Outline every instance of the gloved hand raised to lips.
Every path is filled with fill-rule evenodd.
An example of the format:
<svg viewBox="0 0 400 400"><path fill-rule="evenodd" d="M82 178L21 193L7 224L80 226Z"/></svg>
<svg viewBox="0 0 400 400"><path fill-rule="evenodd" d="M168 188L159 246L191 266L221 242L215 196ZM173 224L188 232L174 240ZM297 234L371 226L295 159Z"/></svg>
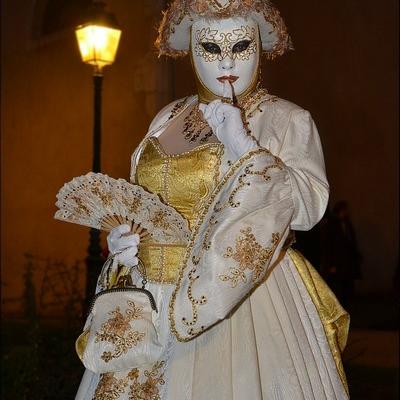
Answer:
<svg viewBox="0 0 400 400"><path fill-rule="evenodd" d="M218 99L213 101L208 104L200 104L199 108L203 113L204 117L221 143L237 158L239 158L244 154L259 147L257 143L252 137L248 135L244 126L240 108L230 104L225 103ZM225 79L224 84L224 97L232 98L232 93L229 82Z"/></svg>
<svg viewBox="0 0 400 400"><path fill-rule="evenodd" d="M128 224L124 224L116 227L111 230L107 237L107 241L109 252L116 257L114 257L115 263L124 265L128 267L132 267L138 265L138 260L137 256L138 248L140 241L140 236L137 234L129 234L131 228Z"/></svg>

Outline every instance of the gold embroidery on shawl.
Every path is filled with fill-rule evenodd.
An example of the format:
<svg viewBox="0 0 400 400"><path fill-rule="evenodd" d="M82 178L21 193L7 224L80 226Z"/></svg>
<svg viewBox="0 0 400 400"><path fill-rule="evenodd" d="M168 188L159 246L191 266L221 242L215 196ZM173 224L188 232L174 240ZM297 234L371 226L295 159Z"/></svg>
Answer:
<svg viewBox="0 0 400 400"><path fill-rule="evenodd" d="M260 84L257 84L256 90L252 92L241 100L239 105L245 112L246 113L253 108L254 105L260 101L260 100L268 95L268 93L267 89L263 88L260 87Z"/></svg>
<svg viewBox="0 0 400 400"><path fill-rule="evenodd" d="M201 248L199 252L196 256L194 254L192 257L192 262L195 266L199 264L201 258L205 251L209 250L211 243L209 239L212 228L218 223L218 221L213 214L210 218L209 224L205 232L204 237Z"/></svg>
<svg viewBox="0 0 400 400"><path fill-rule="evenodd" d="M181 319L185 325L190 326L194 325L197 321L198 316L197 309L197 305L203 305L207 303L207 298L203 295L198 299L194 297L192 289L195 282L200 276L196 274L196 270L197 269L193 268L188 275L189 280L188 291L187 290L189 301L190 299L192 310L192 320L188 321L185 317ZM192 262L195 267L199 263L202 256L210 247L211 243L209 239L210 233L214 225L218 224L218 220L216 220L214 215L212 215L209 224L205 233L201 248L197 256L192 255Z"/></svg>
<svg viewBox="0 0 400 400"><path fill-rule="evenodd" d="M120 395L124 393L127 386L129 382L129 378L127 377L119 379L115 378L113 373L106 373L101 375L100 380L95 391L94 396L92 400L116 400L120 398Z"/></svg>
<svg viewBox="0 0 400 400"><path fill-rule="evenodd" d="M161 369L165 366L165 361L159 361L149 370L145 370L142 378L138 368L132 369L126 376L119 379L115 377L115 373L107 373L101 374L100 380L96 389L94 396L92 400L118 400L121 395L125 393L127 387L129 386L129 400L160 400L159 386L165 384L164 378L164 373Z"/></svg>
<svg viewBox="0 0 400 400"><path fill-rule="evenodd" d="M160 361L155 364L150 371L145 369L144 374L146 380L142 383L139 382L139 371L137 368L132 370L127 376L134 382L130 384L129 400L160 400L159 385L164 385L165 383L163 378L164 374L162 371L163 366L165 365L165 361Z"/></svg>
<svg viewBox="0 0 400 400"><path fill-rule="evenodd" d="M252 282L255 283L262 277L265 271L265 266L267 262L271 257L276 246L279 242L280 237L279 233L272 233L272 245L268 248L263 248L257 241L250 226L245 229L239 231L243 234L236 239L235 250L231 247L228 247L224 256L226 258L231 258L239 264L238 267L231 267L225 274L219 275L219 279L224 282L230 282L231 287L234 288L238 285L239 281L247 284L246 270L252 271Z"/></svg>
<svg viewBox="0 0 400 400"><path fill-rule="evenodd" d="M200 276L196 274L196 269L194 268L188 273L189 283L187 293L191 304L192 310L192 318L189 322L185 317L182 318L182 322L187 326L192 326L196 324L198 317L197 306L199 305L203 305L207 303L207 298L203 295L198 299L193 296L192 288L194 283Z"/></svg>
<svg viewBox="0 0 400 400"><path fill-rule="evenodd" d="M133 301L127 301L129 308L126 309L125 315L122 314L119 307L109 313L112 317L101 325L101 330L97 332L95 342L106 341L114 344L114 351L112 352L108 351L103 353L101 357L105 362L109 362L111 359L120 357L123 354L143 340L145 334L131 329L130 322L133 320L142 319L142 307L137 307Z"/></svg>
<svg viewBox="0 0 400 400"><path fill-rule="evenodd" d="M187 292L188 297L190 301L192 310L192 318L193 319L189 320L183 316L182 321L186 326L192 326L196 324L198 317L197 306L207 304L207 297L203 295L199 298L195 298L193 295L193 286L195 282L200 276L196 272L196 267L199 263L201 258L205 251L209 250L211 243L209 239L211 231L218 221L213 214L210 218L209 224L204 234L203 242L199 251L197 255L192 255L192 261L194 268L190 271L188 275L189 281ZM193 328L190 328L188 332L194 332ZM205 329L201 325L201 330Z"/></svg>
<svg viewBox="0 0 400 400"><path fill-rule="evenodd" d="M246 186L250 186L250 183L245 181L245 178L249 176L259 176L267 182L270 180L270 176L268 175L268 171L274 168L283 169L283 163L279 158L275 157L273 165L269 165L260 171L254 171L250 168L254 165L250 163L245 169L244 174L240 175L238 179L238 185L233 190L229 196L228 200L225 204L221 205L217 202L214 208L214 211L219 212L229 205L233 208L236 208L240 206L240 201L235 201L235 197L242 188Z"/></svg>
<svg viewBox="0 0 400 400"><path fill-rule="evenodd" d="M258 112L262 112L264 111L260 108L264 103L271 102L275 102L279 99L275 96L269 95L267 90L265 89L259 89L259 90L256 94L251 100L252 100L251 104L247 105L245 109L249 111L246 114L246 118L249 119L253 117L256 113L258 110ZM252 107L255 106L254 108Z"/></svg>

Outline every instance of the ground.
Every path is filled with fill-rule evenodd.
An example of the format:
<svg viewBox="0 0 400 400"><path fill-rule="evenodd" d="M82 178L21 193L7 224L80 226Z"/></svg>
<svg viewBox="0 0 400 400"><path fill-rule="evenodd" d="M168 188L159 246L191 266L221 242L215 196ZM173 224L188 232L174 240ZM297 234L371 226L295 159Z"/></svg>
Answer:
<svg viewBox="0 0 400 400"><path fill-rule="evenodd" d="M44 400L57 398L57 400L68 400L73 399L83 371L83 368L74 350L74 343L81 330L81 321L60 320L50 321L41 319L35 320L29 322L21 320L3 321L2 334L2 387L1 398L5 400ZM352 325L348 342L343 358L352 400L389 400L398 398L398 359L399 351L397 302L389 297L370 296L357 298L351 307Z"/></svg>

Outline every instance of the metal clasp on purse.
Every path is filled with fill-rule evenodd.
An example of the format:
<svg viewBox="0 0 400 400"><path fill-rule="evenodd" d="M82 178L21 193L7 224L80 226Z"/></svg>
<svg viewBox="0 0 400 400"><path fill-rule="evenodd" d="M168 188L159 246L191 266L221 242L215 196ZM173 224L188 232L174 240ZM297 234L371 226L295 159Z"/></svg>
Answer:
<svg viewBox="0 0 400 400"><path fill-rule="evenodd" d="M88 311L88 316L92 310L96 300L101 296L108 293L115 293L129 291L134 291L144 293L148 298L151 306L154 311L158 312L155 300L152 294L149 290L145 289L145 285L147 284L147 279L145 267L142 261L138 258L139 262L137 266L136 266L140 275L142 276L142 287L140 288L133 284L132 278L130 273L120 276L117 281L115 285L111 288L102 291L96 294L93 298Z"/></svg>

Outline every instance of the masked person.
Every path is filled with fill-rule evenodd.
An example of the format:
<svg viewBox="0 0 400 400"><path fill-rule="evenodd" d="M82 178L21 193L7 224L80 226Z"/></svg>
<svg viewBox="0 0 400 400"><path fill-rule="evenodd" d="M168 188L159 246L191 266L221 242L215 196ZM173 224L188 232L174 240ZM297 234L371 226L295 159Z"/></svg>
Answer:
<svg viewBox="0 0 400 400"><path fill-rule="evenodd" d="M138 244L138 235L121 236L129 231L129 226L123 225L114 229L108 237L110 251L117 253L121 263L134 267L139 256L145 266L151 291L156 299L159 318L157 326L166 346L162 358L152 365L145 365L125 371L96 374L86 370L76 399L247 400L348 399L347 386L340 355L347 338L348 316L311 265L298 253L290 248L290 230L308 230L318 222L324 213L328 198L328 187L319 135L310 114L294 104L271 95L259 86L259 75L262 52L271 59L290 49L290 40L279 12L267 0L174 0L163 15L156 44L161 55L191 57L198 94L170 103L155 117L146 136L132 156L131 181L157 194L189 221L192 236L188 246L155 243L145 240Z"/></svg>

